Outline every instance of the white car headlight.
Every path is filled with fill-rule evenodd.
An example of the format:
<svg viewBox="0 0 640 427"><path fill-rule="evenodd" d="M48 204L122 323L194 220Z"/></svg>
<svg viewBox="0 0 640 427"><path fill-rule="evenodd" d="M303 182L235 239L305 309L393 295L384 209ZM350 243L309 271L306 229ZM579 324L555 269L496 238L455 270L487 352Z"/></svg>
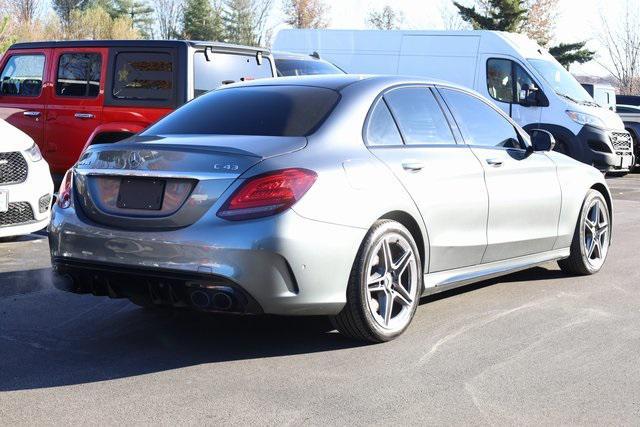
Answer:
<svg viewBox="0 0 640 427"><path fill-rule="evenodd" d="M582 125L588 125L602 129L606 129L605 123L599 118L595 116L585 113L568 110L567 109L566 114L575 122Z"/></svg>
<svg viewBox="0 0 640 427"><path fill-rule="evenodd" d="M41 160L42 160L42 156L41 152L39 148L36 144L33 144L29 149L25 151L26 153L33 162L37 162Z"/></svg>

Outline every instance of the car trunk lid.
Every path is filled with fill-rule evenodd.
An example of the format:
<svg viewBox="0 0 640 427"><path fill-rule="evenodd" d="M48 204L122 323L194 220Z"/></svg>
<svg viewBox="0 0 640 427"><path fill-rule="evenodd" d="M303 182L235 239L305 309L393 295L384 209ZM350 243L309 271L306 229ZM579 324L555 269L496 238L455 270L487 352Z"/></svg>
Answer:
<svg viewBox="0 0 640 427"><path fill-rule="evenodd" d="M95 222L119 228L144 229L169 229L187 226L198 220L217 200L224 191L244 172L262 160L302 149L306 144L306 138L298 137L214 136L183 136L159 137L137 136L121 143L92 146L81 157L74 169L75 199L84 214Z"/></svg>

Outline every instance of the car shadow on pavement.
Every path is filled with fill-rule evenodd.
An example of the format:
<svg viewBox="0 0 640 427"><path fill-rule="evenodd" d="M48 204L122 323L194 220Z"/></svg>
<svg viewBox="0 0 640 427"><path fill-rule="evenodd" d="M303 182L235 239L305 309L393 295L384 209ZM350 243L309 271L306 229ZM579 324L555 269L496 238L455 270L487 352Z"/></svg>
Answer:
<svg viewBox="0 0 640 427"><path fill-rule="evenodd" d="M257 359L342 350L366 345L340 336L324 317L295 318L271 316L225 316L185 311L170 311L141 309L127 301L68 294L53 289L46 269L22 273L20 280L24 288L14 284L15 292L0 295L0 392L63 386L103 381L155 373L197 365L249 359ZM499 282L535 280L556 278L560 272L539 268L423 298L422 303L481 288ZM0 273L0 285L8 284L7 273Z"/></svg>

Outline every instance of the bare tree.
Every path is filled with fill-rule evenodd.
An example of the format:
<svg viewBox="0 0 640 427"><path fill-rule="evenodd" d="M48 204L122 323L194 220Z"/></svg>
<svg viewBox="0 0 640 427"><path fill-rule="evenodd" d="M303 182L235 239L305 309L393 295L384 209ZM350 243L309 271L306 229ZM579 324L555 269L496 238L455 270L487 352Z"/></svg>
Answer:
<svg viewBox="0 0 640 427"><path fill-rule="evenodd" d="M462 30L467 30L472 27L462 19L453 4L450 0L442 0L439 7L440 15L444 29L453 31Z"/></svg>
<svg viewBox="0 0 640 427"><path fill-rule="evenodd" d="M227 42L249 45L262 45L264 41L266 27L273 0L225 0L223 4L222 17L225 29L225 34Z"/></svg>
<svg viewBox="0 0 640 427"><path fill-rule="evenodd" d="M523 25L522 31L532 39L537 41L542 46L547 46L553 37L554 29L554 23L557 17L558 0L529 0L527 19Z"/></svg>
<svg viewBox="0 0 640 427"><path fill-rule="evenodd" d="M385 5L381 11L371 11L367 18L367 24L372 27L381 30L392 30L397 29L404 23L404 15L401 11L397 11L389 5Z"/></svg>
<svg viewBox="0 0 640 427"><path fill-rule="evenodd" d="M622 93L627 94L635 94L639 93L640 67L640 28L638 24L640 16L637 7L628 0L624 0L622 16L618 16L614 25L610 25L605 15L601 14L601 30L599 36L599 40L608 57L609 61L597 61L614 76Z"/></svg>
<svg viewBox="0 0 640 427"><path fill-rule="evenodd" d="M25 23L32 23L37 16L40 10L41 4L41 0L5 0L5 4L13 18L18 22Z"/></svg>
<svg viewBox="0 0 640 427"><path fill-rule="evenodd" d="M328 8L323 0L284 0L284 6L285 22L295 28L326 28L328 25L328 17L327 19Z"/></svg>
<svg viewBox="0 0 640 427"><path fill-rule="evenodd" d="M182 0L153 0L152 3L155 11L159 33L159 37L162 39L169 39L176 38L179 33L178 23L180 19L183 7Z"/></svg>

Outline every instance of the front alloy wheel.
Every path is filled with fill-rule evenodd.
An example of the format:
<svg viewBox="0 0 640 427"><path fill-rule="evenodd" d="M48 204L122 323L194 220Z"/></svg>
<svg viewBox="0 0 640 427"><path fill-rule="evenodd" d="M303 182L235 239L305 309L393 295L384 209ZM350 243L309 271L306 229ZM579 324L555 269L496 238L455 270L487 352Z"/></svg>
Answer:
<svg viewBox="0 0 640 427"><path fill-rule="evenodd" d="M591 189L587 194L575 229L569 258L559 261L559 265L562 270L570 274L589 275L598 272L603 266L607 256L610 243L611 217L608 205L601 192Z"/></svg>
<svg viewBox="0 0 640 427"><path fill-rule="evenodd" d="M395 221L381 220L372 227L362 244L354 264L347 290L347 303L342 311L332 318L335 327L342 333L353 338L374 342L388 341L398 336L407 328L415 313L421 293L422 275L420 256L411 233L403 226Z"/></svg>

